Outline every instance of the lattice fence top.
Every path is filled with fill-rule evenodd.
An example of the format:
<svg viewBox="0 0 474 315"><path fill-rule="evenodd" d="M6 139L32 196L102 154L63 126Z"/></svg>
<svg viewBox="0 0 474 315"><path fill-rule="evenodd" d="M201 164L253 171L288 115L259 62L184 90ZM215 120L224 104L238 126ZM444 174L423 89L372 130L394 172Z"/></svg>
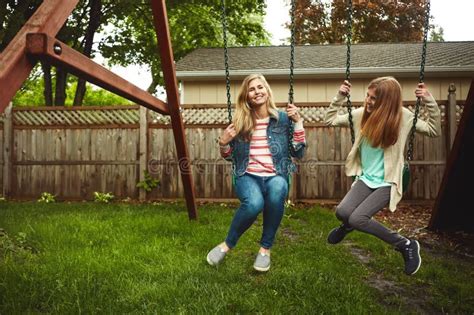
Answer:
<svg viewBox="0 0 474 315"><path fill-rule="evenodd" d="M123 107L100 109L102 108L60 109L33 109L29 110L21 109L15 109L13 112L13 122L15 126L82 126L105 125L139 125L139 106L128 107ZM226 108L209 108L201 107L199 108L184 108L182 111L183 122L187 125L226 125L228 121ZM307 123L323 124L325 115L328 108L327 106L306 106L300 107L300 112L306 124ZM166 125L170 124L170 117L152 111L148 111L148 122L152 124ZM462 114L463 106L456 105L456 114L458 123ZM426 119L428 114L422 105L420 109L420 118ZM440 105L442 121L445 119L446 105ZM347 112L347 108L341 107L341 113ZM415 105L409 105L408 108L413 111ZM4 117L2 114L0 118L0 123L3 121Z"/></svg>
<svg viewBox="0 0 474 315"><path fill-rule="evenodd" d="M72 109L44 110L20 110L14 111L13 119L14 125L21 126L50 126L54 125L69 126L75 126L79 125L83 126L92 125L107 125L138 124L139 120L139 113L138 108L134 106L133 108L125 108L113 109L109 108L105 109L86 109L76 110Z"/></svg>
<svg viewBox="0 0 474 315"><path fill-rule="evenodd" d="M226 108L187 108L182 111L183 120L186 125L203 125L224 124L228 124L228 116ZM327 110L327 106L315 106L313 107L300 107L300 113L306 123L323 123L325 114ZM169 117L153 112L150 113L152 123L166 124L170 123Z"/></svg>
<svg viewBox="0 0 474 315"><path fill-rule="evenodd" d="M226 124L228 123L227 112L227 108L192 108L190 109L184 109L182 112L184 123L189 125ZM305 106L300 108L300 113L306 123L324 123L324 118L328 108L327 106ZM152 123L165 124L171 123L169 117L153 112L150 115ZM428 114L424 107L422 106L419 114L422 119L428 118ZM441 116L442 122L444 122L446 105L440 105ZM347 107L342 107L340 113L347 113ZM409 105L408 108L412 111L414 111L414 105ZM456 114L459 120L460 115ZM457 107L457 113L459 110L457 105Z"/></svg>

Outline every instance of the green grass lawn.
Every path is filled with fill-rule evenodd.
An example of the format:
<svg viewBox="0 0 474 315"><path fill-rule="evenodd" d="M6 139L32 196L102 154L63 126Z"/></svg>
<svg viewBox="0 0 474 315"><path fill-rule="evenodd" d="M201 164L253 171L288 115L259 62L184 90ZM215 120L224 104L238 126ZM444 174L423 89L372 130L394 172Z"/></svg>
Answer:
<svg viewBox="0 0 474 315"><path fill-rule="evenodd" d="M0 207L0 310L0 314L47 313L253 313L271 314L280 313L382 314L433 313L470 314L474 313L474 261L442 249L422 250L423 262L421 270L413 277L404 276L401 255L379 240L361 233L352 233L341 245L333 246L326 244L326 235L332 227L338 224L332 211L317 207L292 208L287 210L272 253L272 267L267 274L256 273L252 267L261 231L261 218L255 223L218 268L209 266L205 260L207 252L225 237L235 206L212 204L199 206L199 221L190 222L183 203L139 204L56 203L52 204L1 202Z"/></svg>

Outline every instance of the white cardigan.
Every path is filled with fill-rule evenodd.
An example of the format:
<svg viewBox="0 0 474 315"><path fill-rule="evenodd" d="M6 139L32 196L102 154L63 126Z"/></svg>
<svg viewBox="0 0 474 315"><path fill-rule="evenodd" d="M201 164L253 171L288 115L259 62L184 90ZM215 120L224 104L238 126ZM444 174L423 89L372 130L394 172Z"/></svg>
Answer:
<svg viewBox="0 0 474 315"><path fill-rule="evenodd" d="M393 145L384 149L384 167L385 174L384 181L391 184L391 191L389 208L392 212L396 210L396 206L402 198L403 189L402 187L403 167L405 159L404 156L404 149L413 124L414 114L406 108L402 108L402 117L399 136L397 142ZM362 173L362 169L359 151L361 139L361 123L364 107L352 111L355 136L355 141L346 159L345 170L347 176L360 176ZM431 95L422 99L428 114L428 119L425 121L418 118L416 125L416 131L431 137L438 137L441 133L440 109L434 99ZM340 114L338 113L345 99L344 95L338 93L332 101L326 114L325 121L328 126L349 126L348 114Z"/></svg>

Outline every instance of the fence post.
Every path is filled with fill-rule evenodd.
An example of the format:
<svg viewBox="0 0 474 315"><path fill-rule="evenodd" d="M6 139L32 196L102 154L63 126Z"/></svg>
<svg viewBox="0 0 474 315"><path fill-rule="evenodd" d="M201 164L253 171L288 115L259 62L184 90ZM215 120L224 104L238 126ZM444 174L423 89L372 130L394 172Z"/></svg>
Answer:
<svg viewBox="0 0 474 315"><path fill-rule="evenodd" d="M10 196L11 192L11 185L12 163L13 135L12 105L11 102L5 109L4 114L4 122L3 139L4 147L3 158L4 162L3 175L3 191L2 193L4 197Z"/></svg>
<svg viewBox="0 0 474 315"><path fill-rule="evenodd" d="M447 144L446 142L447 147L446 158L447 158L454 142L455 137L457 128L456 107L456 87L454 83L449 84L448 93L447 116L447 129L446 127L447 135Z"/></svg>
<svg viewBox="0 0 474 315"><path fill-rule="evenodd" d="M298 186L297 188L298 182L298 175L300 170L298 164L297 167L297 171L290 175L292 177L291 180L290 191L288 192L289 194L289 199L292 203L296 203L297 201L298 196L297 191L298 193Z"/></svg>
<svg viewBox="0 0 474 315"><path fill-rule="evenodd" d="M148 121L147 116L148 118L148 111L146 107L140 106L139 111L139 169L139 181L141 182L146 179L144 173L147 169L148 161ZM143 188L139 188L139 201L145 201L146 197L146 192Z"/></svg>

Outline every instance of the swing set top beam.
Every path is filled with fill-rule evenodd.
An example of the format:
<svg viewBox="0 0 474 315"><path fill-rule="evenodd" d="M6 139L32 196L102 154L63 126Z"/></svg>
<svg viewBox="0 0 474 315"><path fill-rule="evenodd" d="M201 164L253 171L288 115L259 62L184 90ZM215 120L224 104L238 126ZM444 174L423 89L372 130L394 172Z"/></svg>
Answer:
<svg viewBox="0 0 474 315"><path fill-rule="evenodd" d="M168 107L165 103L143 90L91 60L87 57L54 38L43 33L31 33L26 35L26 52L32 57L46 61L52 65L60 67L75 75L114 93L148 108L158 113L168 115L169 113Z"/></svg>

